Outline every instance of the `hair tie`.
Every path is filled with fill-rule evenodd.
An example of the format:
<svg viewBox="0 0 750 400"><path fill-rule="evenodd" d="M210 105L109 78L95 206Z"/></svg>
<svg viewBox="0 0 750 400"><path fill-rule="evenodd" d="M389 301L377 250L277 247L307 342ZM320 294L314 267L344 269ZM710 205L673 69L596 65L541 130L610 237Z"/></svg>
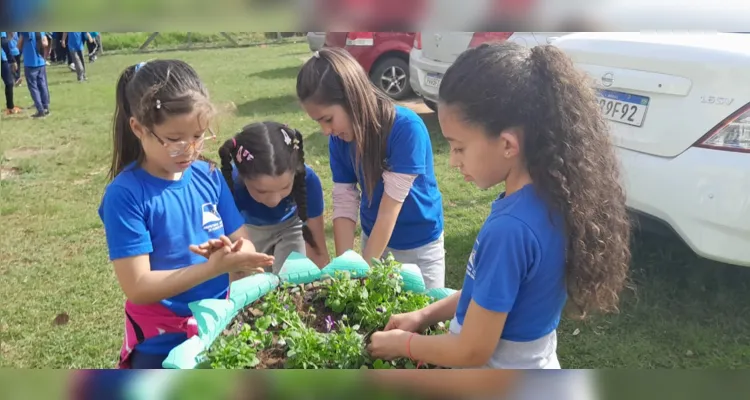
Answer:
<svg viewBox="0 0 750 400"><path fill-rule="evenodd" d="M155 107L157 110L161 109L162 104L160 100L158 99L156 99L156 102Z"/></svg>
<svg viewBox="0 0 750 400"><path fill-rule="evenodd" d="M233 148L236 148L237 147L236 138L233 137L232 139L233 143Z"/></svg>
<svg viewBox="0 0 750 400"><path fill-rule="evenodd" d="M313 57L317 58L315 59L320 59L320 55L319 51L315 51L314 53L313 51Z"/></svg>
<svg viewBox="0 0 750 400"><path fill-rule="evenodd" d="M138 72L140 68L141 68L147 63L145 62L141 62L135 65L135 72Z"/></svg>

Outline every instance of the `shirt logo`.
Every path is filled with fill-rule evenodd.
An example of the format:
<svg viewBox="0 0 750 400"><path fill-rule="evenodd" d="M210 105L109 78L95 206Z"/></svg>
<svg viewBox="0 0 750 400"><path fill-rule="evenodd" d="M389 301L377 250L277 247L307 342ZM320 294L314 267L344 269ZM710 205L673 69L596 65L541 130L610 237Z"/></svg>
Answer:
<svg viewBox="0 0 750 400"><path fill-rule="evenodd" d="M478 240L475 243L475 247L473 248L468 261L466 273L471 279L475 279L476 267L475 269L475 264L476 246L477 248L479 243Z"/></svg>
<svg viewBox="0 0 750 400"><path fill-rule="evenodd" d="M218 211L216 204L210 203L206 203L202 205L202 224L204 231L211 232L223 228L223 223Z"/></svg>

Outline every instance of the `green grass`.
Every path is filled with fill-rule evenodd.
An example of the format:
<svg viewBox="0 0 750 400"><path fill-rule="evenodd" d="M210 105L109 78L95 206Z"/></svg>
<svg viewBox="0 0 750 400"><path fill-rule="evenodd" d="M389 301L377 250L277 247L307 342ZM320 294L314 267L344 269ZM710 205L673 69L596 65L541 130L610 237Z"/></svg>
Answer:
<svg viewBox="0 0 750 400"><path fill-rule="evenodd" d="M103 231L97 212L111 153L111 119L114 108L114 85L119 74L126 66L155 57L132 54L105 56L88 68L89 83L77 84L74 73L61 66L49 67L52 116L38 122L25 116L0 120L3 179L0 183L0 210L3 233L0 238L0 298L5 301L0 310L0 367L27 368L108 368L114 366L122 340L124 298L108 262ZM564 368L738 368L750 365L750 329L747 318L750 270L701 261L677 241L641 234L634 243L633 279L637 291L623 294L622 311L619 315L600 316L586 322L564 320L559 329L559 354ZM156 57L181 58L195 67L211 91L213 100L222 111L219 141L210 144L207 153L215 159L218 145L250 121L278 120L307 133L306 156L324 182L329 217L331 180L325 140L316 124L300 111L294 92L296 72L309 52L306 43L244 48L167 53ZM435 114L422 114L432 134L437 174L444 197L446 218L447 285L460 288L471 246L497 190L480 191L463 182L460 175L448 166L448 146L441 136ZM31 106L26 87L15 90L19 106ZM70 316L69 323L57 326L52 321L63 312Z"/></svg>
<svg viewBox="0 0 750 400"><path fill-rule="evenodd" d="M106 52L130 52L138 50L153 32L106 33L102 33L102 46ZM284 41L305 41L300 32L297 36L288 36L293 33L283 33L283 38L277 39L275 32L228 32L229 36L235 40L239 46L243 46L275 42L279 40ZM188 32L160 32L158 36L150 43L146 50L183 49L188 45ZM195 48L216 47L227 47L232 46L231 42L219 33L213 32L190 32L190 45Z"/></svg>

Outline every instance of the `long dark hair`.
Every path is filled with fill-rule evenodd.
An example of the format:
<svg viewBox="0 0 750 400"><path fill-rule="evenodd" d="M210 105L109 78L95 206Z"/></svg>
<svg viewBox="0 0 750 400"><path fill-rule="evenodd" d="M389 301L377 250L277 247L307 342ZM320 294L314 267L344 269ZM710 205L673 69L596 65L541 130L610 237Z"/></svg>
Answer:
<svg viewBox="0 0 750 400"><path fill-rule="evenodd" d="M446 73L441 83L438 97L444 105L456 107L468 123L482 127L488 136L497 138L503 130L513 127L522 127L523 157L535 186L550 205L564 216L568 245L566 255L566 277L569 299L582 317L588 311L616 311L620 292L626 284L631 254L629 249L630 225L626 212L624 191L619 180L619 166L606 122L602 118L593 89L589 87L587 78L577 70L570 59L558 48L546 45L528 49L514 43L506 42L501 44L485 44L462 53Z"/></svg>
<svg viewBox="0 0 750 400"><path fill-rule="evenodd" d="M110 180L114 179L126 166L133 162L142 162L144 156L141 143L132 130L130 123L131 117L136 119L139 123L150 129L165 122L171 116L188 114L197 109L202 109L208 121L215 111L209 99L208 91L193 68L182 60L155 60L126 68L118 79L116 91L116 105L113 124L113 134L114 150L109 175ZM203 156L199 154L199 159L207 161Z"/></svg>
<svg viewBox="0 0 750 400"><path fill-rule="evenodd" d="M345 50L338 48L323 48L303 65L297 77L297 96L301 102L310 102L321 105L340 105L346 110L352 123L355 146L355 171L362 165L364 185L370 203L376 187L386 167L385 162L386 145L395 117L395 107L391 99L371 82L360 64Z"/></svg>
<svg viewBox="0 0 750 400"><path fill-rule="evenodd" d="M258 176L265 175L275 177L288 172L294 172L294 178L291 195L296 205L297 215L303 222L302 232L304 240L314 248L318 248L311 231L306 223L308 219L307 204L306 170L304 156L303 135L298 131L278 122L263 122L247 125L231 139L227 140L220 148L218 152L221 160L221 171L231 191L234 192L233 167L237 169L239 176L245 179L252 179ZM250 161L245 154L245 150L251 157Z"/></svg>

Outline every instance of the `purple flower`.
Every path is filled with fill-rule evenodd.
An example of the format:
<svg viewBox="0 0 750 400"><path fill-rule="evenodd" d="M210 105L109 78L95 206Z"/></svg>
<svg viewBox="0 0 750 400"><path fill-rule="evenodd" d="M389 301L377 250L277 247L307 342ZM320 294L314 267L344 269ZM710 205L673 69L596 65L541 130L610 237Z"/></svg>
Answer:
<svg viewBox="0 0 750 400"><path fill-rule="evenodd" d="M330 332L332 330L336 323L330 315L328 316L327 316L325 320L327 333L328 332Z"/></svg>
<svg viewBox="0 0 750 400"><path fill-rule="evenodd" d="M379 307L376 308L376 311L380 313L383 313L385 311L384 308L379 306Z"/></svg>
<svg viewBox="0 0 750 400"><path fill-rule="evenodd" d="M285 303L284 308L286 310L290 309L289 308L289 305L286 305Z"/></svg>

